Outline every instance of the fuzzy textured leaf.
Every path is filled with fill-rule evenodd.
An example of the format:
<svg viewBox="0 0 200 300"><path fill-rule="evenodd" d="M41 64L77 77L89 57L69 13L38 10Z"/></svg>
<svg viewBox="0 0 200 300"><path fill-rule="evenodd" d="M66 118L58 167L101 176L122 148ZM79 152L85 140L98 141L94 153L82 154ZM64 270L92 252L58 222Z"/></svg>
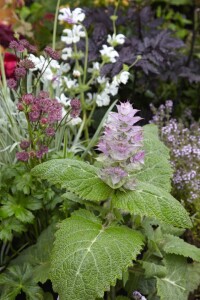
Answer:
<svg viewBox="0 0 200 300"><path fill-rule="evenodd" d="M46 179L52 183L56 184L56 183L60 184L64 188L87 200L97 201L101 201L106 199L111 195L112 189L101 180L97 175L97 168L87 163L81 161L77 161L73 159L58 159L54 160L48 161L35 167L32 171L33 175Z"/></svg>
<svg viewBox="0 0 200 300"><path fill-rule="evenodd" d="M146 261L142 261L142 265L145 270L145 277L150 278L156 276L160 277L164 277L166 275L167 271L165 266L156 264L155 263Z"/></svg>
<svg viewBox="0 0 200 300"><path fill-rule="evenodd" d="M172 225L176 227L185 228L192 226L191 221L189 217L187 212L181 204L166 191L146 182L137 182L136 189L133 191L129 191L123 192L118 190L113 197L113 203L114 207L122 209L123 211L144 216L152 217L161 221Z"/></svg>
<svg viewBox="0 0 200 300"><path fill-rule="evenodd" d="M52 256L51 279L53 283L54 290L59 294L60 300L93 300L99 297L103 297L104 290L109 290L110 286L115 284L117 278L122 278L122 271L132 264L132 260L139 254L143 244L143 236L139 233L128 228L115 225L111 225L105 228L101 223L101 221L91 214L84 217L84 210L80 210L82 211L63 221L60 225L60 227L56 234L56 238L53 250Z"/></svg>
<svg viewBox="0 0 200 300"><path fill-rule="evenodd" d="M164 240L162 241L163 249L166 253L171 254L181 255L185 257L189 257L191 258L195 261L200 262L200 249L198 248L193 245L187 243L183 240L180 238L169 234L165 234L164 236Z"/></svg>
<svg viewBox="0 0 200 300"><path fill-rule="evenodd" d="M167 275L162 278L157 278L157 290L161 300L175 300L179 299L184 300L188 300L188 296L190 291L192 291L197 288L199 284L200 268L200 263L188 264L186 258L180 256L172 255L168 255L165 259L165 263L167 270Z"/></svg>
<svg viewBox="0 0 200 300"><path fill-rule="evenodd" d="M162 188L168 191L172 190L171 189L171 185L172 169L169 162L169 151L167 147L159 139L157 126L152 124L150 125L146 125L143 127L144 133L144 140L145 158L145 162L144 166L141 171L137 173L136 178L139 180L146 181L154 185Z"/></svg>

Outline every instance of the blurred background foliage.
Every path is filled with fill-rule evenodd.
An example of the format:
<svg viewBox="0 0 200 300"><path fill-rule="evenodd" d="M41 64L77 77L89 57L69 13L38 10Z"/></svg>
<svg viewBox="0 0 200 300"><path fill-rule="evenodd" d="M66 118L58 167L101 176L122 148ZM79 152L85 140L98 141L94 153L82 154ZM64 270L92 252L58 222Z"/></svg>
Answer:
<svg viewBox="0 0 200 300"><path fill-rule="evenodd" d="M157 107L169 99L173 100L174 116L180 119L186 108L190 109L195 120L199 120L200 109L200 0L91 0L82 0L72 1L60 0L60 6L80 7L85 9L86 15L85 25L88 29L92 27L93 34L90 38L91 44L90 51L92 58L98 53L99 49L105 41L105 35L113 33L112 23L110 17L117 5L117 32L122 33L127 37L126 42L119 52L120 56L117 62L104 69L104 75L114 75L123 64L130 65L139 54L143 58L131 69L131 77L127 85L121 88L118 96L119 100L130 99L140 111L146 123L153 117L148 105L152 103ZM1 9L0 14L0 44L6 49L15 32L29 39L42 51L47 44L51 46L54 20L57 1L45 0L0 0ZM61 50L63 46L59 39L65 24L58 24L57 31L57 50ZM105 112L103 107L97 111L95 128L97 126L101 117Z"/></svg>

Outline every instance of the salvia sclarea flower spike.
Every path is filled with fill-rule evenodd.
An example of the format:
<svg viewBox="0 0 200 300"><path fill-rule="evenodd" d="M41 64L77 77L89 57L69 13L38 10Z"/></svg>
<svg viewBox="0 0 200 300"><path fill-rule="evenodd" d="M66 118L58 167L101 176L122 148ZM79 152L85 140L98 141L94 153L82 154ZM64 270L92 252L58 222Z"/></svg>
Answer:
<svg viewBox="0 0 200 300"><path fill-rule="evenodd" d="M110 112L105 127L103 135L99 141L97 149L102 152L97 160L101 161L103 166L99 174L100 178L113 188L117 188L122 187L126 189L135 189L135 181L133 173L141 168L144 163L144 150L142 149L143 145L143 131L141 126L137 126L134 124L141 120L141 117L135 116L138 111L137 109L133 109L132 105L128 101L117 106L117 112Z"/></svg>

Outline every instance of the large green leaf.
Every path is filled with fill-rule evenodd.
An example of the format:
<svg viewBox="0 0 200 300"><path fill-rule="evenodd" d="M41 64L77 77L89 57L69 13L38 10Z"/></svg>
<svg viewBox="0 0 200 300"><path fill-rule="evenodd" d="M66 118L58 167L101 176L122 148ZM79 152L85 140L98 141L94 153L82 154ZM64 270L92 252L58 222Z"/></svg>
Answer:
<svg viewBox="0 0 200 300"><path fill-rule="evenodd" d="M140 181L145 181L154 185L162 188L170 192L171 186L172 169L169 161L169 150L164 144L164 143L159 140L158 131L157 127L154 125L146 125L143 127L144 133L144 139L145 159L145 163L143 168L136 174L136 178Z"/></svg>
<svg viewBox="0 0 200 300"><path fill-rule="evenodd" d="M172 225L177 227L186 228L192 226L190 219L187 212L180 203L167 192L164 190L151 184L142 182L137 182L136 189L133 191L127 191L125 192L117 190L115 195L113 195L113 203L114 207L122 209L123 211L144 216L152 217L161 221Z"/></svg>
<svg viewBox="0 0 200 300"><path fill-rule="evenodd" d="M200 262L200 249L196 247L193 245L187 243L183 240L180 238L169 234L165 234L164 237L163 241L161 242L162 246L162 248L166 253L173 254L181 255L185 257L189 257L193 259L195 261Z"/></svg>
<svg viewBox="0 0 200 300"><path fill-rule="evenodd" d="M143 244L143 238L141 234L126 227L114 225L107 226L103 226L100 221L93 215L88 212L84 215L85 210L81 210L81 212L63 221L60 225L60 227L56 234L56 238L53 250L52 258L51 277L55 291L59 293L60 300L93 300L99 297L103 297L104 291L109 289L110 285L114 285L117 278L122 278L122 271L132 264L132 260L139 254Z"/></svg>
<svg viewBox="0 0 200 300"><path fill-rule="evenodd" d="M106 200L111 195L112 189L101 180L97 175L97 168L87 163L81 161L77 161L72 159L57 159L46 162L35 167L32 171L34 175L43 178L41 179L46 179L51 182L60 184L64 188L87 200L97 201Z"/></svg>
<svg viewBox="0 0 200 300"><path fill-rule="evenodd" d="M200 272L200 263L188 264L186 258L180 256L172 255L168 255L165 260L165 264L167 269L167 275L162 278L157 278L157 290L161 300L177 300L179 299L184 300L188 300L188 296L190 291L192 291L197 288L199 284Z"/></svg>

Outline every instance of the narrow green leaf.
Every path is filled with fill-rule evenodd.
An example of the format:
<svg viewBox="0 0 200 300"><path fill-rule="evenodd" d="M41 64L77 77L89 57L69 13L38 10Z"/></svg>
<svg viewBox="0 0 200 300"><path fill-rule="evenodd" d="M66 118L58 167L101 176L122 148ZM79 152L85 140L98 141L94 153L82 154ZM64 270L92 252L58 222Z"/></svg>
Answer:
<svg viewBox="0 0 200 300"><path fill-rule="evenodd" d="M61 223L56 235L52 257L51 277L53 284L54 290L59 293L60 300L93 300L99 297L103 297L104 291L109 290L110 286L115 284L117 278L122 278L122 271L132 264L132 260L139 254L143 244L143 238L141 234L128 228L111 224L109 227L104 227L99 220L89 216L89 220L81 215L74 215Z"/></svg>
<svg viewBox="0 0 200 300"><path fill-rule="evenodd" d="M196 247L193 245L187 243L183 240L180 238L169 234L165 234L164 236L164 240L160 243L162 243L162 247L165 252L171 254L181 255L185 257L189 257L193 259L195 261L200 262L200 249Z"/></svg>
<svg viewBox="0 0 200 300"><path fill-rule="evenodd" d="M52 183L56 184L56 183L60 184L64 188L87 200L100 201L108 199L112 192L112 189L101 180L97 175L97 168L87 163L81 161L77 161L72 159L57 159L46 162L35 167L32 171L33 175L46 179Z"/></svg>
<svg viewBox="0 0 200 300"><path fill-rule="evenodd" d="M144 133L144 141L145 159L145 163L143 168L136 174L136 178L140 181L145 181L154 185L162 188L168 191L172 190L171 189L171 179L173 172L169 161L170 157L169 154L169 150L159 138L157 126L152 124L150 125L146 125L143 127Z"/></svg>
<svg viewBox="0 0 200 300"><path fill-rule="evenodd" d="M167 192L151 184L142 182L137 182L136 190L132 191L128 191L124 192L118 190L113 197L113 206L122 209L123 211L144 216L152 217L161 221L172 225L176 227L186 228L192 226L191 221L189 217L187 212L181 204Z"/></svg>

